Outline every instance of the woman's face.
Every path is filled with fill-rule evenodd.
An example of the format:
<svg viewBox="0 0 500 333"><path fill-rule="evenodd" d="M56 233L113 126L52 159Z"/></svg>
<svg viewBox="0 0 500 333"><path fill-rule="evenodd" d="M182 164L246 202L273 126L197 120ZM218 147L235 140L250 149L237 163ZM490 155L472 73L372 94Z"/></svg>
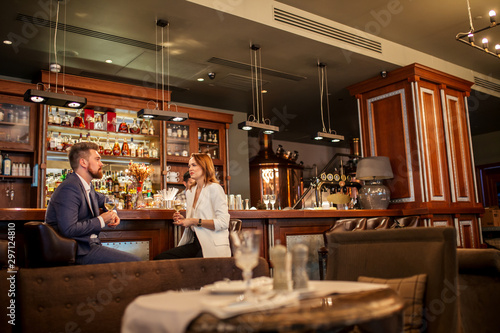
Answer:
<svg viewBox="0 0 500 333"><path fill-rule="evenodd" d="M204 173L203 169L199 166L194 158L190 158L188 165L188 168L191 178L198 182L198 180L203 179L204 177Z"/></svg>

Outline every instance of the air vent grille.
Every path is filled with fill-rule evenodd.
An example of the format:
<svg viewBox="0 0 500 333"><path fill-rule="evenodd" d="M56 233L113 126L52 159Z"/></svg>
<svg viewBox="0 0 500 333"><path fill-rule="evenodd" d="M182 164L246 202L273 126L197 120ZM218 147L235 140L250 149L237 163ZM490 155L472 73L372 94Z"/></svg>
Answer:
<svg viewBox="0 0 500 333"><path fill-rule="evenodd" d="M286 11L278 8L274 8L274 19L279 22L283 23L334 39L372 51L379 53L382 53L382 47L381 43L361 36L344 31L298 15Z"/></svg>
<svg viewBox="0 0 500 333"><path fill-rule="evenodd" d="M207 62L238 69L250 72L252 67L248 64L231 60L215 57L213 57L209 59L208 58ZM262 72L263 74L295 81L299 81L307 79L307 77L297 75L279 71L266 68L262 68Z"/></svg>
<svg viewBox="0 0 500 333"><path fill-rule="evenodd" d="M475 77L474 78L474 82L476 85L498 93L500 93L500 85L481 78Z"/></svg>
<svg viewBox="0 0 500 333"><path fill-rule="evenodd" d="M81 35L119 43L123 44L151 50L157 51L161 49L161 47L154 44L118 36L97 31L66 24L58 23L58 30L65 31ZM55 22L43 19L38 17L36 19L35 17L19 13L16 18L16 20L33 24L37 26L51 28L53 29L55 26Z"/></svg>

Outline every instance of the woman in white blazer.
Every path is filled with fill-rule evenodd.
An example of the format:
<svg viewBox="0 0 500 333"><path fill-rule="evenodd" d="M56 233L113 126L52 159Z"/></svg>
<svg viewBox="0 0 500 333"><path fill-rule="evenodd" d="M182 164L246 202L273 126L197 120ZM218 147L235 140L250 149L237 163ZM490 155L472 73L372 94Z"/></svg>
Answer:
<svg viewBox="0 0 500 333"><path fill-rule="evenodd" d="M229 243L229 234L228 230L230 217L226 200L226 196L223 189L218 183L215 177L215 169L212 160L208 155L198 153L191 156L188 166L190 176L195 182L190 186L186 192L186 217L182 216L179 212L175 212L173 216L174 224L185 227L183 235L177 247L157 255L154 259L170 259L200 257L230 257L231 253Z"/></svg>

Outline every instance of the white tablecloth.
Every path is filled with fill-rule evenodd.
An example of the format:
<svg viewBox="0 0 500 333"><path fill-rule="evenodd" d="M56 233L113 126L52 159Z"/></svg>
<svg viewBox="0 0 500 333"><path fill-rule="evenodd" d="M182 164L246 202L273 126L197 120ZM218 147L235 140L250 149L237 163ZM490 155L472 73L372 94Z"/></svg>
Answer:
<svg viewBox="0 0 500 333"><path fill-rule="evenodd" d="M237 301L238 294L214 294L210 288L205 288L200 291L172 291L141 296L135 299L127 308L122 319L121 333L183 333L191 321L203 312L209 312L220 318L225 318L246 312L266 310L283 306L295 305L300 298L320 297L332 294L356 292L384 288L388 286L377 284L343 281L309 281L309 289L305 290L286 293L273 293L266 295L257 296L258 300L250 302L242 301Z"/></svg>

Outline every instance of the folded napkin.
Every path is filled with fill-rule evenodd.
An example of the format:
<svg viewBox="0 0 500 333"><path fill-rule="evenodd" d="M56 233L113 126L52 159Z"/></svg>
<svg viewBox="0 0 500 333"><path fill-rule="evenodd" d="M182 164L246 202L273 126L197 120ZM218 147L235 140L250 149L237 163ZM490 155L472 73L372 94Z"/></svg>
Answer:
<svg viewBox="0 0 500 333"><path fill-rule="evenodd" d="M265 294L255 295L248 300L240 300L236 297L228 298L227 296L223 297L207 297L202 300L202 311L210 313L219 318L223 319L245 313L262 311L287 306L297 305L299 301L299 294L295 292L290 292L278 293L271 291Z"/></svg>

